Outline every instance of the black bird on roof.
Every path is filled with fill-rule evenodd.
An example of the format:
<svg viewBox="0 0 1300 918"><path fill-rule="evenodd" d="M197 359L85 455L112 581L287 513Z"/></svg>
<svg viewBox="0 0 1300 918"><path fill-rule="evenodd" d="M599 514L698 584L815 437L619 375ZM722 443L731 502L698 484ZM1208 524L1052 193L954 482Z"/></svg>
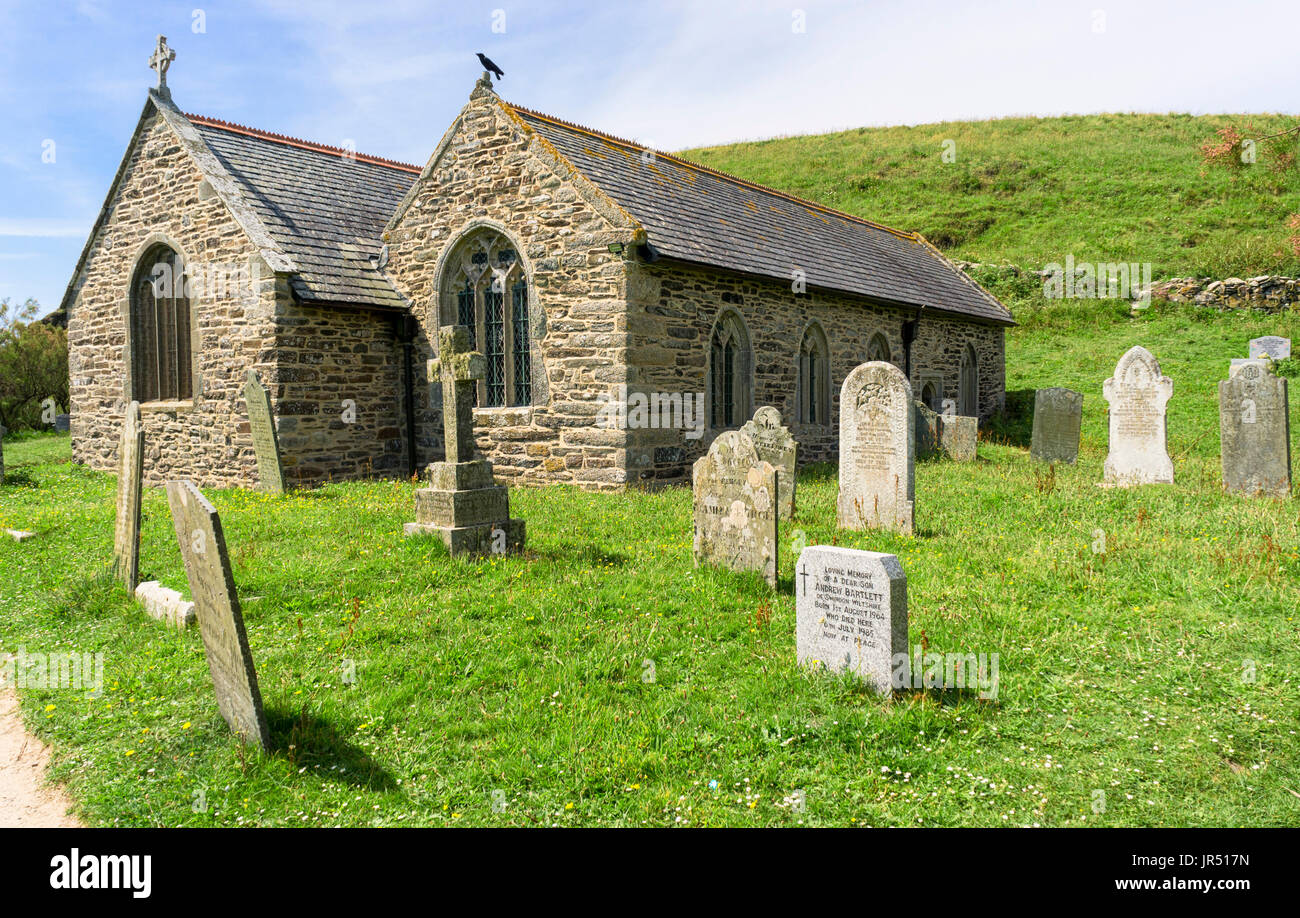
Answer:
<svg viewBox="0 0 1300 918"><path fill-rule="evenodd" d="M477 52L477 56L483 67L488 71L494 74L497 79L503 78L504 74L497 65L488 58L481 52Z"/></svg>

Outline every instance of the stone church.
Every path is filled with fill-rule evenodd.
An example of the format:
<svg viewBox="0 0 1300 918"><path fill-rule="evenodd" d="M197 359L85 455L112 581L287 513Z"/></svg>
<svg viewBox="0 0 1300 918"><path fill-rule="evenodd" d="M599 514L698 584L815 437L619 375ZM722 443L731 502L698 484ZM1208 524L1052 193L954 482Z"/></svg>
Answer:
<svg viewBox="0 0 1300 918"><path fill-rule="evenodd" d="M464 324L487 363L474 414L479 446L502 480L517 484L565 482L591 488L644 487L689 480L691 464L719 432L740 427L760 405L775 406L801 443L801 460L835 459L840 386L854 366L883 359L903 369L917 395L936 406L951 398L959 414L988 417L1004 399L1004 330L1013 323L1009 311L919 236L838 212L609 135L509 104L484 74L422 168L181 112L165 83L171 53L162 39L151 63L159 74L67 290L74 460L97 469L113 470L126 404L141 401L149 483L185 476L204 486L254 486L258 474L242 388L251 367L270 391L287 484L305 485L375 475L408 476L442 456L441 394L426 372L442 325ZM648 420L609 410L641 398L665 410Z"/></svg>

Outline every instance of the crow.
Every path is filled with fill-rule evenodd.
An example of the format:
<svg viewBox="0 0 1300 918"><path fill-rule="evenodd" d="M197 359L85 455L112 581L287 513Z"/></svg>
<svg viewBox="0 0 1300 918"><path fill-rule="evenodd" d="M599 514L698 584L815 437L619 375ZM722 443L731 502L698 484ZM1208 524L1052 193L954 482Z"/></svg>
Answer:
<svg viewBox="0 0 1300 918"><path fill-rule="evenodd" d="M481 52L477 52L478 58L484 68L495 75L497 79L503 78L504 74L496 64L494 63Z"/></svg>

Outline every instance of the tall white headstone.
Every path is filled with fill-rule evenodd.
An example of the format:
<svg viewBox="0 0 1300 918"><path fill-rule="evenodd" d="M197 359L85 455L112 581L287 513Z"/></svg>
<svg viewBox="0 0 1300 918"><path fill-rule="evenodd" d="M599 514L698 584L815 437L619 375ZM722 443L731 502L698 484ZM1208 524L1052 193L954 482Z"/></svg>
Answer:
<svg viewBox="0 0 1300 918"><path fill-rule="evenodd" d="M1113 377L1103 384L1103 396L1109 404L1109 453L1104 465L1104 485L1125 486L1173 482L1173 465L1167 449L1166 407L1173 390L1172 379L1162 375L1157 359L1142 347L1136 346L1125 353L1118 363Z"/></svg>
<svg viewBox="0 0 1300 918"><path fill-rule="evenodd" d="M850 529L885 529L911 535L914 525L915 414L911 386L901 370L887 362L867 362L853 370L842 385L840 405L838 525Z"/></svg>

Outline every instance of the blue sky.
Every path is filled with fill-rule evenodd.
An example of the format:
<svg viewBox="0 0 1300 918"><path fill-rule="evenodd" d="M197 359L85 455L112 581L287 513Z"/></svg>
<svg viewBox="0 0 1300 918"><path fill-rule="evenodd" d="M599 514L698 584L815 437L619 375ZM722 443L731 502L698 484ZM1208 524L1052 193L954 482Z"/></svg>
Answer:
<svg viewBox="0 0 1300 918"><path fill-rule="evenodd" d="M57 307L155 77L146 64L158 33L165 34L178 56L167 78L180 109L422 165L481 71L473 53L482 50L507 73L498 90L509 101L670 150L700 144L875 125L1034 114L1109 111L1253 112L1298 110L1297 73L1283 39L1300 29L1300 2L1113 0L930 0L618 2L386 2L382 0L253 0L175 3L128 0L0 0L0 297L39 299L46 311Z"/></svg>

